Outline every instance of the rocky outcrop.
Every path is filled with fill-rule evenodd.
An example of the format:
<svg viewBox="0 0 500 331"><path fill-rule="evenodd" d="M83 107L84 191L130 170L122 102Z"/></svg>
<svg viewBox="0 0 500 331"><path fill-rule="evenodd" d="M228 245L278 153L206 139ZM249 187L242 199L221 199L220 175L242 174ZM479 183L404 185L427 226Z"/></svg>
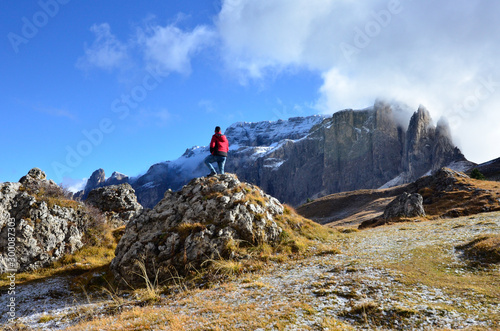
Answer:
<svg viewBox="0 0 500 331"><path fill-rule="evenodd" d="M435 172L444 166L454 162L464 161L465 159L458 148L453 145L451 138L450 130L447 121L441 118L436 127L432 125L432 120L428 111L421 105L418 110L411 118L406 135L406 141L404 147L404 157L402 161L402 168L403 172L408 178L408 182L414 181L428 172Z"/></svg>
<svg viewBox="0 0 500 331"><path fill-rule="evenodd" d="M423 199L421 195L417 193L410 194L405 192L391 202L386 207L384 212L383 217L387 222L392 219L407 218L425 216L425 213L423 205Z"/></svg>
<svg viewBox="0 0 500 331"><path fill-rule="evenodd" d="M403 212L405 209L413 211L409 217L423 216L423 212L420 207L422 199L422 206L425 211L426 217L430 219L441 218L451 218L476 214L480 213L496 211L500 210L500 200L498 197L500 190L496 187L489 184L485 181L480 181L472 180L467 174L443 167L434 173L434 174L422 177L414 182L388 190L380 190L380 192L394 193L398 192L398 197L387 206L383 215L361 222L360 228L372 227L382 225L400 218L404 219L409 216ZM404 190L407 193L400 195L400 190Z"/></svg>
<svg viewBox="0 0 500 331"><path fill-rule="evenodd" d="M85 230L89 217L77 202L68 199L64 196L64 192L52 181L46 180L45 173L36 168L31 170L26 176L22 177L19 183L0 183L0 274L9 269L20 272L29 271L44 267L57 260L67 253L72 253L83 246L83 239Z"/></svg>
<svg viewBox="0 0 500 331"><path fill-rule="evenodd" d="M140 212L143 208L137 201L134 189L127 183L124 184L107 186L95 189L89 192L86 202L103 212L106 217L108 222L114 227L118 227L126 223Z"/></svg>
<svg viewBox="0 0 500 331"><path fill-rule="evenodd" d="M101 168L92 173L85 186L84 190L80 191L75 194L75 199L81 200L82 201L86 200L87 197L90 191L102 186L105 185L105 174L104 170Z"/></svg>
<svg viewBox="0 0 500 331"><path fill-rule="evenodd" d="M383 102L377 102L373 108L359 111L349 110L338 112L313 128L306 137L298 141L289 141L252 163L238 162L239 169L235 172L244 180L254 182L267 192L283 201L296 205L304 202L309 198L315 198L338 192L378 188L389 182L394 181L389 186L412 182L425 174L430 173L454 161L466 160L458 149L452 145L445 122L441 121L437 129L433 126L428 111L421 107L412 117L408 126L404 126L400 118L405 111ZM235 164L234 159L239 158L236 151L228 164Z"/></svg>
<svg viewBox="0 0 500 331"><path fill-rule="evenodd" d="M114 172L110 177L106 179L105 172L102 168L93 172L89 179L88 179L86 184L84 190L77 192L74 196L74 198L83 201L85 201L91 191L101 187L109 186L114 185L118 185L130 182L130 178L127 176L118 172Z"/></svg>
<svg viewBox="0 0 500 331"><path fill-rule="evenodd" d="M410 185L409 188L414 192L418 192L425 188L431 188L435 192L451 192L457 190L470 190L471 187L467 180L471 178L464 173L460 172L447 168L443 167L436 172L431 176L426 176L419 179ZM465 181L460 180L465 178Z"/></svg>
<svg viewBox="0 0 500 331"><path fill-rule="evenodd" d="M139 216L128 223L125 232L116 249L116 255L111 264L111 269L119 282L130 284L144 283L138 262L143 263L151 280L158 276L159 281L169 278L173 268L180 274L199 267L206 261L214 259L234 257L234 252L230 248L235 244L252 245L267 243L273 246L278 240L282 231L275 221L276 217L283 214L284 208L276 199L266 194L256 186L240 182L235 175L227 174L214 177L194 179L178 192L167 191L161 201L151 210L144 210Z"/></svg>

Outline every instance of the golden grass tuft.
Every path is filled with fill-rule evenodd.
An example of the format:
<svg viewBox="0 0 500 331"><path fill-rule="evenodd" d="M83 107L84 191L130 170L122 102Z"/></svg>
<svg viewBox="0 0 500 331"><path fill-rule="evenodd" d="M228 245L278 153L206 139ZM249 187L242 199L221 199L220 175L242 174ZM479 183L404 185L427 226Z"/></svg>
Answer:
<svg viewBox="0 0 500 331"><path fill-rule="evenodd" d="M488 235L481 236L464 245L456 247L464 251L464 255L470 259L482 262L489 263L500 263L500 234L494 234Z"/></svg>
<svg viewBox="0 0 500 331"><path fill-rule="evenodd" d="M50 322L50 321L55 319L55 317L51 315L45 315L47 314L43 315L39 318L38 323L45 323Z"/></svg>
<svg viewBox="0 0 500 331"><path fill-rule="evenodd" d="M173 232L177 232L182 239L183 240L187 238L190 234L202 231L206 228L205 225L202 224L198 222L194 223L182 223L178 225L173 229L172 230Z"/></svg>

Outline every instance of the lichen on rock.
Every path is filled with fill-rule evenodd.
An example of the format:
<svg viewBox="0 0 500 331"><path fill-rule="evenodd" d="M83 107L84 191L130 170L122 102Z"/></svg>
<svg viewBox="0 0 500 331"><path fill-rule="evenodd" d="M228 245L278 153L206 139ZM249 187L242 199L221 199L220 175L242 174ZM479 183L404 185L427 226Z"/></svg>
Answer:
<svg viewBox="0 0 500 331"><path fill-rule="evenodd" d="M64 192L55 182L46 179L45 173L37 168L33 168L27 175L22 177L19 183L0 183L0 273L4 273L7 269L19 272L35 270L49 265L69 253L73 253L84 245L85 230L90 222L90 217L78 203L65 197Z"/></svg>
<svg viewBox="0 0 500 331"><path fill-rule="evenodd" d="M95 207L104 213L108 222L115 228L123 225L137 215L143 208L137 201L134 188L127 183L102 187L90 191L86 200L86 203Z"/></svg>
<svg viewBox="0 0 500 331"><path fill-rule="evenodd" d="M125 232L116 249L116 255L111 264L111 269L119 282L130 284L139 283L143 280L137 261L145 264L148 276L164 279L169 277L172 267L180 274L202 266L206 261L223 258L235 258L235 251L230 248L235 244L252 246L261 244L276 245L279 241L283 230L274 220L284 213L284 208L278 200L266 194L256 186L240 182L235 175L227 174L208 178L196 178L177 192L167 191L161 201L151 210L145 210L137 217L128 223Z"/></svg>

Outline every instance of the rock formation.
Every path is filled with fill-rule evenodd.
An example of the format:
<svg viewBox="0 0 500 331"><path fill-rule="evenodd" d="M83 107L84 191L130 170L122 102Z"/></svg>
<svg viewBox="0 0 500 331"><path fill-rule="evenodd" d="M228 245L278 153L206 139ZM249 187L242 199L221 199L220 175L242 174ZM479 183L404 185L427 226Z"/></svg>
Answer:
<svg viewBox="0 0 500 331"><path fill-rule="evenodd" d="M405 191L403 194L398 193L398 195L390 204L386 206L384 214L380 217L376 217L362 222L360 228L372 227L382 225L400 218L423 216L425 211L425 215L429 218L439 218L457 217L500 210L500 200L497 196L500 194L497 188L488 184L482 185L483 181L474 181L464 173L443 167L431 175L421 177L414 182L394 188L389 191L383 190L387 193Z"/></svg>
<svg viewBox="0 0 500 331"><path fill-rule="evenodd" d="M86 199L90 191L97 188L102 186L105 185L105 174L104 170L101 168L92 173L85 186L84 190L80 191L75 194L75 199L77 199L83 201Z"/></svg>
<svg viewBox="0 0 500 331"><path fill-rule="evenodd" d="M414 113L403 106L377 101L373 107L361 110L348 109L334 113L331 117L317 116L294 118L272 122L236 123L227 128L226 134L230 143L230 152L226 167L227 172L236 173L242 180L255 184L281 201L295 205L303 203L309 198L315 198L338 192L393 186L411 182L424 175L453 164L466 168L470 164L452 142L446 121L440 120L436 127L432 122L429 112L422 106ZM124 179L132 185L142 206L151 208L160 200L167 189L178 190L193 178L206 175L208 171L202 161L208 153L207 147L194 147L187 150L179 159L155 164L141 177Z"/></svg>
<svg viewBox="0 0 500 331"><path fill-rule="evenodd" d="M137 201L134 189L127 183L124 184L107 186L95 189L89 192L85 202L97 208L104 213L108 222L114 227L118 227L126 223L140 212L143 208Z"/></svg>
<svg viewBox="0 0 500 331"><path fill-rule="evenodd" d="M417 193L410 194L405 192L391 202L386 207L384 212L383 217L386 221L396 218L409 218L414 217L425 216L425 213L423 205L423 199L421 195Z"/></svg>
<svg viewBox="0 0 500 331"><path fill-rule="evenodd" d="M285 142L264 157L257 159L255 163L240 162L236 173L244 180L256 183L265 191L281 200L295 205L303 203L308 198L314 198L337 192L350 191L366 188L377 188L385 185L390 186L411 182L424 175L452 162L465 161L464 157L451 142L445 122L441 121L437 129L432 124L428 111L422 107L413 115L407 128L400 123L401 111L386 103L377 102L373 108L359 111L349 110L338 112L318 125L312 128L310 133L302 140ZM228 164L234 164L239 155L237 150Z"/></svg>
<svg viewBox="0 0 500 331"><path fill-rule="evenodd" d="M278 241L282 230L275 221L276 217L283 214L284 208L276 199L266 194L257 187L240 182L235 175L227 174L209 178L196 178L177 192L167 191L161 201L151 210L145 210L136 218L128 223L125 232L116 249L116 255L111 264L111 269L119 282L130 284L144 283L137 261L145 264L149 278L153 279L158 276L160 280L169 278L173 268L181 274L193 268L199 268L206 261L214 259L233 257L234 252L230 248L234 244L251 245L266 243L273 245Z"/></svg>
<svg viewBox="0 0 500 331"><path fill-rule="evenodd" d="M57 260L67 253L72 253L83 246L83 239L86 227L89 221L89 217L77 202L67 199L60 188L52 181L46 180L46 175L39 169L33 168L26 176L22 177L19 183L0 183L0 274L9 269L13 269L19 272L29 271L44 267Z"/></svg>

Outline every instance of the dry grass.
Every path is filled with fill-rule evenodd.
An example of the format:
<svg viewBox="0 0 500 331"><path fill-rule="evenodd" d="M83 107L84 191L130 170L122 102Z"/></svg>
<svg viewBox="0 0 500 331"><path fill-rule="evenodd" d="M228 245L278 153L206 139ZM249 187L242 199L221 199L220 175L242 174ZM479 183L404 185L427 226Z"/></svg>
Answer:
<svg viewBox="0 0 500 331"><path fill-rule="evenodd" d="M498 232L497 221L481 217L402 224L382 227L365 231L332 234L345 250L342 256L329 255L319 256L304 251L304 259L288 259L281 263L268 263L256 258L263 267L258 273L245 273L246 261L210 261L209 272L228 275L224 282L215 282L207 287L190 287L185 284L187 277L173 277L178 286L154 287L162 291L155 300L145 300L141 289L133 292L135 300L123 300L116 303L117 309L86 313L77 325L67 328L71 330L270 330L326 330L391 329L446 330L450 329L493 330L500 325L500 315L493 312L500 296L497 268L469 267L459 259L454 249L458 241L470 242L476 232ZM257 255L274 255L273 247L262 247L261 252L248 252ZM284 216L293 215L290 208ZM468 319L475 321L470 326Z"/></svg>
<svg viewBox="0 0 500 331"><path fill-rule="evenodd" d="M196 278L209 278L220 281L220 277L213 277L214 275L226 277L230 277L249 272L254 272L262 270L267 262L283 262L289 259L301 258L315 254L338 254L340 251L334 243L339 234L337 230L320 225L304 218L296 213L292 207L285 205L284 214L274 218L276 223L282 230L278 243L251 243L232 240L227 243L223 253L228 258L212 259L203 263L202 270L198 270L192 278L188 276L189 282L197 282ZM188 235L194 231L198 231L205 226L198 223L192 224L180 224L175 231Z"/></svg>
<svg viewBox="0 0 500 331"><path fill-rule="evenodd" d="M185 240L190 234L204 230L206 226L198 222L194 222L196 223L182 223L172 229L173 232L177 232L182 240Z"/></svg>
<svg viewBox="0 0 500 331"><path fill-rule="evenodd" d="M424 208L428 217L434 219L440 217L457 217L471 215L481 213L487 211L495 211L500 210L500 188L498 182L494 182L460 177L455 177L455 183L450 191L437 191L435 187L425 187L420 189L418 193L422 195L424 199Z"/></svg>
<svg viewBox="0 0 500 331"><path fill-rule="evenodd" d="M252 330L260 329L286 330L297 321L299 313L311 317L319 312L307 303L298 301L278 302L269 302L264 306L256 302L244 302L247 300L238 300L230 301L214 296L220 289L206 291L194 291L175 297L176 305L168 308L148 306L142 308L134 307L114 316L103 317L68 328L68 330L153 330L166 329L174 331L189 330ZM318 327L322 326L321 330L353 330L345 324L331 317L323 317ZM240 295L248 297L256 287L247 287ZM223 289L227 293L235 289L231 287ZM178 309L184 307L189 309Z"/></svg>
<svg viewBox="0 0 500 331"><path fill-rule="evenodd" d="M456 248L463 250L465 256L473 261L477 261L487 263L500 263L500 234L491 235L481 236L464 245L459 246Z"/></svg>
<svg viewBox="0 0 500 331"><path fill-rule="evenodd" d="M472 289L479 295L483 295L491 299L500 297L500 289L497 283L492 282L492 271L488 270L478 270L472 273L466 273L456 272L453 266L457 264L452 257L442 254L443 249L451 250L451 247L427 246L426 247L418 248L411 251L412 256L412 260L401 261L395 264L386 265L386 266L398 271L403 275L400 280L409 285L418 283L435 288L440 288L451 294L464 293L468 293Z"/></svg>
<svg viewBox="0 0 500 331"><path fill-rule="evenodd" d="M21 186L19 191L24 191L33 196L40 202L45 201L50 209L57 205L64 208L78 209L81 206L78 202L71 199L71 193L67 190L56 185L44 182L33 182L28 184L28 186Z"/></svg>
<svg viewBox="0 0 500 331"><path fill-rule="evenodd" d="M108 239L105 240L106 244L102 246L86 246L72 254L68 254L48 267L29 272L16 273L16 283L19 284L56 276L61 275L83 275L86 273L107 267L113 258L117 243L120 237L115 238L113 234L118 233L124 229L120 228L101 234ZM0 280L0 287L4 286L8 284L7 274L3 274Z"/></svg>
<svg viewBox="0 0 500 331"><path fill-rule="evenodd" d="M484 212L500 210L500 182L479 180L456 176L450 191L447 187L443 192L443 187L436 188L436 183L427 183L425 187L417 187L415 183L407 184L387 189L361 190L338 193L323 197L298 207L299 214L323 224L327 224L331 226L349 226L358 225L365 221L369 221L381 217L387 204L404 192L417 192L424 197L424 208L428 219L451 218L476 214ZM377 222L378 225L384 222Z"/></svg>

